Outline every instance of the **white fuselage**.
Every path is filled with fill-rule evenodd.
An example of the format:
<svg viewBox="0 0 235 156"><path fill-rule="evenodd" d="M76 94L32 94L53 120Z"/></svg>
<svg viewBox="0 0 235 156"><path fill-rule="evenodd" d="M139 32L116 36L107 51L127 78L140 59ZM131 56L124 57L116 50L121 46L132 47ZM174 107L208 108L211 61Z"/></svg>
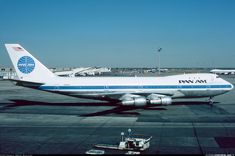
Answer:
<svg viewBox="0 0 235 156"><path fill-rule="evenodd" d="M73 78L57 77L49 81L44 85L40 86L39 89L46 91L54 92L63 94L71 96L80 97L82 96L87 97L101 97L118 94L122 95L127 94L147 95L152 94L158 94L171 96L173 98L188 98L207 97L211 97L222 94L232 89L233 85L214 74L184 74L180 75L161 77L89 77Z"/></svg>

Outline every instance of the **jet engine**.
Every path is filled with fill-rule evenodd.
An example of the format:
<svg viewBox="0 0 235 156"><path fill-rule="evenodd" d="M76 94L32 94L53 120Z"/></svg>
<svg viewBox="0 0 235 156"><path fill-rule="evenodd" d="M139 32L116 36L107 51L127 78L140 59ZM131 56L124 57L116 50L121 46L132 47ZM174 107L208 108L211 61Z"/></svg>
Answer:
<svg viewBox="0 0 235 156"><path fill-rule="evenodd" d="M129 106L144 106L148 103L147 102L146 98L142 97L130 97L132 98L123 99L121 103L122 105Z"/></svg>
<svg viewBox="0 0 235 156"><path fill-rule="evenodd" d="M168 96L155 94L152 94L147 97L147 98L140 96L131 95L127 95L123 96L120 100L121 100L121 104L125 106L144 106L148 104L159 105L170 105L172 102L172 98Z"/></svg>
<svg viewBox="0 0 235 156"><path fill-rule="evenodd" d="M168 96L161 96L154 94L152 94L147 97L148 101L149 104L160 105L170 105L172 102L172 98Z"/></svg>

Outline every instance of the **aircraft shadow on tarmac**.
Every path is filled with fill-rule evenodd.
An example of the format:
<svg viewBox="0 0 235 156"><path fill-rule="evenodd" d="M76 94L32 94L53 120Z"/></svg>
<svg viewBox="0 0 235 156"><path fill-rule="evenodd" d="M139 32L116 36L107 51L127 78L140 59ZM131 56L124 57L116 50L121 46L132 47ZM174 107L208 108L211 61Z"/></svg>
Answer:
<svg viewBox="0 0 235 156"><path fill-rule="evenodd" d="M55 103L47 102L33 101L27 100L13 99L9 101L12 101L14 103L5 103L6 105L0 109L3 110L10 109L15 107L28 106L67 106L65 107L74 106L78 106L76 107L83 106L88 106L86 107L93 106L114 106L114 108L106 110L93 113L89 113L80 115L81 116L87 117L94 116L102 116L111 114L130 115L140 115L140 113L135 111L140 110L166 110L168 109L163 106L159 105L155 105L139 106L140 107L132 106L125 106L117 105L117 103L109 102L89 102L63 103ZM173 107L175 105L208 105L208 102L198 101L184 101L180 102L178 101L172 103ZM220 103L218 102L213 102L216 103Z"/></svg>
<svg viewBox="0 0 235 156"><path fill-rule="evenodd" d="M206 105L210 104L206 101L176 101L178 102L173 102L172 105ZM215 104L219 103L221 102L212 102Z"/></svg>

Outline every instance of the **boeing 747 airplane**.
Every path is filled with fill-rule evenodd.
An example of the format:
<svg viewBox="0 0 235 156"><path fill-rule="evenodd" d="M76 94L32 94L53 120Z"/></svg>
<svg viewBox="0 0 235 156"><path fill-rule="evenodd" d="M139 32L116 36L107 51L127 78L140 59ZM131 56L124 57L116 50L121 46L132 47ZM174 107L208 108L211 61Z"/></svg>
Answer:
<svg viewBox="0 0 235 156"><path fill-rule="evenodd" d="M209 97L211 103L212 101L212 97L225 93L233 89L233 85L214 74L200 73L202 74L186 74L161 77L81 77L77 78L65 77L59 77L54 74L21 46L18 44L5 44L7 50L19 79L13 81L16 81L18 85L35 89L76 97L113 101L113 100L122 105L132 106L159 105L167 105L171 104L173 98L194 98Z"/></svg>

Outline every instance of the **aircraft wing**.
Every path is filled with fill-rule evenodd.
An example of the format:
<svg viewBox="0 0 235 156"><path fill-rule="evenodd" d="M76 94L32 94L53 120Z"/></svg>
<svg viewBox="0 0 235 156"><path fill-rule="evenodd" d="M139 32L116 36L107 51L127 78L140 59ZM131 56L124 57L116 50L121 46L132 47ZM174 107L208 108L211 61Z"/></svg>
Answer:
<svg viewBox="0 0 235 156"><path fill-rule="evenodd" d="M125 96L134 97L146 97L154 93L139 92L128 92L130 93L122 92L106 92L108 93L103 93L98 95L101 96L111 99L119 100L123 99L121 98ZM159 93L155 93L153 94L160 96L158 97L169 96L173 96L173 94L167 94Z"/></svg>
<svg viewBox="0 0 235 156"><path fill-rule="evenodd" d="M172 98L170 97L174 95L170 94L165 94L159 93L161 94L153 93L136 92L130 93L119 93L121 92L115 93L115 92L113 93L103 94L102 98L106 98L108 101L113 100L119 101L121 105L129 105L144 106L148 102L151 104L159 104L168 105L172 103ZM109 99L111 100L108 100Z"/></svg>

